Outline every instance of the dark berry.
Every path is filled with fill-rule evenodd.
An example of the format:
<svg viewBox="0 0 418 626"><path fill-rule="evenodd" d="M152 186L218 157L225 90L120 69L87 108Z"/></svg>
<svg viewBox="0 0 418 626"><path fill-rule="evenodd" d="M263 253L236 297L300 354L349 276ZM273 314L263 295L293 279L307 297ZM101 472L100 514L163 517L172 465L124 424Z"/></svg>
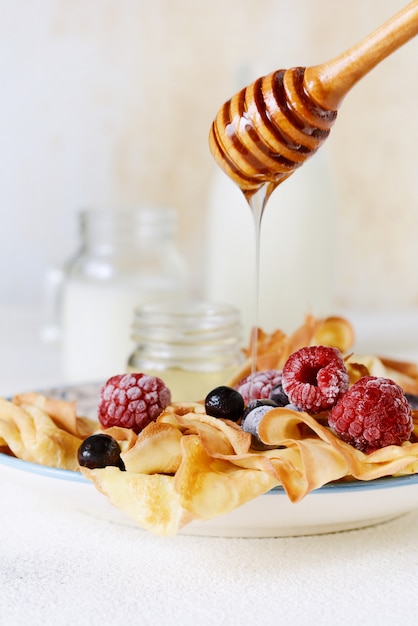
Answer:
<svg viewBox="0 0 418 626"><path fill-rule="evenodd" d="M418 395L409 393L405 393L405 397L406 397L410 406L412 410L418 410Z"/></svg>
<svg viewBox="0 0 418 626"><path fill-rule="evenodd" d="M99 402L98 415L99 421L104 428L119 426L131 429L137 434L151 422L156 420L157 418L171 401L171 392L160 378L139 373L112 376L102 387L99 394Z"/></svg>
<svg viewBox="0 0 418 626"><path fill-rule="evenodd" d="M256 399L250 400L246 407L243 415L243 419L245 419L248 414L254 409L261 406L266 406L272 408L278 407L279 405L271 399L267 398L265 399Z"/></svg>
<svg viewBox="0 0 418 626"><path fill-rule="evenodd" d="M211 391L205 398L205 408L207 415L217 418L229 419L230 420L236 422L240 420L244 411L244 400L241 394L236 390L227 386L219 386Z"/></svg>
<svg viewBox="0 0 418 626"><path fill-rule="evenodd" d="M368 453L389 445L399 445L408 440L413 430L413 422L411 409L401 387L391 380L383 377L366 376L359 379L338 401L329 414L329 425L338 436L358 449Z"/></svg>
<svg viewBox="0 0 418 626"><path fill-rule="evenodd" d="M258 399L269 398L272 389L282 381L282 372L277 370L267 370L265 371L255 372L249 375L237 383L235 387L242 395L246 404L253 399Z"/></svg>
<svg viewBox="0 0 418 626"><path fill-rule="evenodd" d="M274 387L271 391L270 395L270 399L274 401L277 405L277 406L281 406L283 407L289 404L289 399L287 395L283 389L282 383L280 383Z"/></svg>
<svg viewBox="0 0 418 626"><path fill-rule="evenodd" d="M78 450L78 459L79 465L90 469L101 468L108 466L115 466L124 471L124 465L120 456L121 450L117 441L112 437L103 433L101 434L95 434L88 437L83 441Z"/></svg>
<svg viewBox="0 0 418 626"><path fill-rule="evenodd" d="M290 404L286 404L283 408L284 408L297 412L302 412L302 409L299 408L293 404L289 403Z"/></svg>
<svg viewBox="0 0 418 626"><path fill-rule="evenodd" d="M259 450L264 450L276 448L278 446L270 446L261 441L259 435L259 424L266 413L278 407L272 401L266 400L258 400L253 402L252 400L253 406L247 408L246 412L241 424L242 429L246 432L249 432L252 436L252 448Z"/></svg>
<svg viewBox="0 0 418 626"><path fill-rule="evenodd" d="M289 399L289 402L304 411L315 414L332 408L340 396L349 388L349 376L339 350L324 346L313 346L301 348L290 356L284 365L282 381L283 388Z"/></svg>

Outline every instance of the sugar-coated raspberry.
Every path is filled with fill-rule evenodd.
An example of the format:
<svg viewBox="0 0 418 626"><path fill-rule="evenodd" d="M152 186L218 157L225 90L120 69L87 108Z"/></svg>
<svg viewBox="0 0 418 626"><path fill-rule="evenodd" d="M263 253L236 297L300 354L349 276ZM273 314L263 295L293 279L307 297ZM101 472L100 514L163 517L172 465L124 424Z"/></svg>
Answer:
<svg viewBox="0 0 418 626"><path fill-rule="evenodd" d="M349 384L349 376L339 350L329 347L319 346L301 348L290 356L284 365L282 381L283 388L289 399L289 402L299 409L314 414L330 409L348 388Z"/></svg>
<svg viewBox="0 0 418 626"><path fill-rule="evenodd" d="M329 425L338 436L358 449L368 453L380 448L390 445L399 445L410 438L413 428L413 422L411 409L402 389L393 381L384 377L365 376L357 381L338 401L329 414Z"/></svg>
<svg viewBox="0 0 418 626"><path fill-rule="evenodd" d="M171 401L171 392L160 378L140 373L133 373L113 376L100 388L99 397L98 418L101 425L105 428L119 426L131 429L138 433L150 423L156 419Z"/></svg>
<svg viewBox="0 0 418 626"><path fill-rule="evenodd" d="M278 370L265 370L267 371L256 372L247 376L236 384L235 387L243 397L246 405L248 404L250 400L269 398L271 392L274 387L281 383L282 379L282 372Z"/></svg>

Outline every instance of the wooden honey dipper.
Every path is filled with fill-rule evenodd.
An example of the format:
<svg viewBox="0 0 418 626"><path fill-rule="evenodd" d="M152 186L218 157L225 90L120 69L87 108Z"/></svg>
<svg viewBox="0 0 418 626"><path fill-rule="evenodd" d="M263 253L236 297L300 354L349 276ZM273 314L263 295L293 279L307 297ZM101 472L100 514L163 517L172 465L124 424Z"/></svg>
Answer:
<svg viewBox="0 0 418 626"><path fill-rule="evenodd" d="M266 197L286 178L315 153L328 136L337 115L337 110L348 91L381 61L418 34L418 0L415 0L363 40L328 62L308 68L297 67L286 70L279 70L257 80L234 96L222 107L212 125L209 137L210 149L217 163L239 186L248 199L266 184Z"/></svg>

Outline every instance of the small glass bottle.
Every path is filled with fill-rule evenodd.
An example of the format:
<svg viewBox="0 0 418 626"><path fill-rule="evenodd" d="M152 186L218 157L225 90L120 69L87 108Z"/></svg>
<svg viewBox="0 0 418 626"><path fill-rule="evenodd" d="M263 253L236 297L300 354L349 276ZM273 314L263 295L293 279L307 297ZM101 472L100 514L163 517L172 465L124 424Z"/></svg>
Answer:
<svg viewBox="0 0 418 626"><path fill-rule="evenodd" d="M162 378L171 391L173 401L198 401L204 399L212 389L227 382L244 360L244 355L241 345L242 326L239 311L232 306L215 303L196 301L163 305L144 305L136 310L133 327L133 337L137 345L128 362L128 371L139 371Z"/></svg>
<svg viewBox="0 0 418 626"><path fill-rule="evenodd" d="M64 377L70 382L105 379L110 376L125 372L127 359L134 346L130 333L133 313L136 307L146 302L157 302L187 297L188 287L188 272L185 260L175 246L176 213L170 208L142 208L131 210L85 210L80 213L80 248L77 255L65 266L59 290L59 333L61 344Z"/></svg>

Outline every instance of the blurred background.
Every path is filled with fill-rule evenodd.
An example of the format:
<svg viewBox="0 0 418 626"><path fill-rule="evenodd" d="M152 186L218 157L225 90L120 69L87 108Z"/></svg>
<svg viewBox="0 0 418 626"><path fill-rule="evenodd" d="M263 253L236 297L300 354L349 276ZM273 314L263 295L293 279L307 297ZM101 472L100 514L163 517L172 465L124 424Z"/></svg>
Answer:
<svg viewBox="0 0 418 626"><path fill-rule="evenodd" d="M11 370L26 368L32 372L42 367L31 349L42 325L45 274L52 268L62 266L78 247L77 212L86 207L172 206L178 213L178 245L190 267L191 293L201 297L207 290L208 255L218 255L213 241L218 227L208 226L211 211L226 211L236 202L231 240L238 240L249 210L232 183L219 174L208 149L207 134L218 107L245 84L275 69L325 62L361 39L406 4L405 0L335 2L331 0L218 0L207 2L188 0L55 0L0 0L0 70L2 89L0 125L0 278L1 350L9 359L1 366L0 392L12 384ZM295 174L293 186L319 186L308 213L316 225L307 243L292 248L307 269L311 250L320 250L325 268L332 268L332 276L326 276L329 313L342 312L387 321L401 314L414 327L418 309L418 253L415 234L418 230L418 159L417 76L418 42L416 38L383 62L347 95L319 162ZM286 210L277 229L277 247L290 236ZM54 347L45 347L45 371L50 372ZM278 209L272 204L266 214L276 217ZM277 266L286 265L284 258L269 262ZM317 313L313 301L302 304ZM297 324L305 311L295 310ZM283 205L291 205L291 197L284 196ZM286 297L286 287L280 283L279 290ZM319 291L322 275L315 274ZM33 384L41 382L33 373Z"/></svg>

